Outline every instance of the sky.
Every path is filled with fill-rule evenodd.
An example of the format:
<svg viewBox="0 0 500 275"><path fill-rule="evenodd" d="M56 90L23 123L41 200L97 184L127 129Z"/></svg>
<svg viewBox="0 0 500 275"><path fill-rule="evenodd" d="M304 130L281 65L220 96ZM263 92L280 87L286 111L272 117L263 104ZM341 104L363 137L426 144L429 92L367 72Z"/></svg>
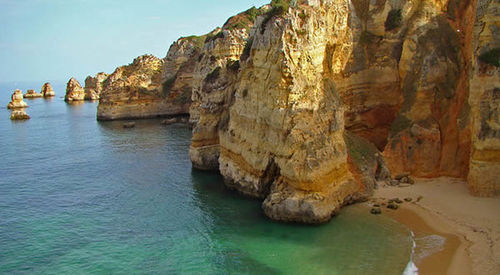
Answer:
<svg viewBox="0 0 500 275"><path fill-rule="evenodd" d="M82 82L87 75L93 75L101 71L112 73L116 67L131 63L135 57L145 54L151 54L163 58L174 41L183 36L201 35L209 32L218 26L222 26L229 17L254 6L259 7L271 1L269 0L56 0L0 0L0 82L31 81L66 81L74 76Z"/></svg>

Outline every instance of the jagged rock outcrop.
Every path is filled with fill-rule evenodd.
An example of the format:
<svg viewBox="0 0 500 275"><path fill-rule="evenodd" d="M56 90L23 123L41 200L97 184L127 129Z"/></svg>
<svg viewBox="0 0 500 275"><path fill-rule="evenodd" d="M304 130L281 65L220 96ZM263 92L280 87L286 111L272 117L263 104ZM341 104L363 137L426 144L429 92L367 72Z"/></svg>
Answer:
<svg viewBox="0 0 500 275"><path fill-rule="evenodd" d="M8 103L7 108L9 109L24 108L28 107L27 103L23 101L23 94L21 90L17 89L16 89L12 95L11 98L11 102Z"/></svg>
<svg viewBox="0 0 500 275"><path fill-rule="evenodd" d="M55 95L55 93L50 83L46 82L48 83L44 83L41 89L41 93L43 97L54 97Z"/></svg>
<svg viewBox="0 0 500 275"><path fill-rule="evenodd" d="M44 96L40 93L38 93L34 90L30 89L31 90L27 90L26 94L24 94L23 98L37 98L42 97Z"/></svg>
<svg viewBox="0 0 500 275"><path fill-rule="evenodd" d="M191 100L191 83L193 70L203 42L199 42L200 37L188 37L179 39L170 48L165 60L159 59L151 55L146 55L136 58L132 64L117 68L104 83L104 87L99 104L97 114L98 120L109 120L131 118L138 118L157 117L188 114Z"/></svg>
<svg viewBox="0 0 500 275"><path fill-rule="evenodd" d="M95 77L89 76L85 79L85 85L84 89L85 93L84 99L87 100L99 100L101 92L102 92L105 80L109 77L109 75L103 72L99 72Z"/></svg>
<svg viewBox="0 0 500 275"><path fill-rule="evenodd" d="M81 101L85 100L85 94L84 90L81 85L75 78L71 78L67 83L65 99L66 102Z"/></svg>
<svg viewBox="0 0 500 275"><path fill-rule="evenodd" d="M470 82L470 91L469 102L471 111L470 115L472 119L472 146L468 179L468 185L471 192L476 195L483 196L491 196L497 194L500 190L500 1L494 1L478 0L473 40L473 49L474 53L472 74Z"/></svg>
<svg viewBox="0 0 500 275"><path fill-rule="evenodd" d="M16 110L12 111L10 118L12 120L26 120L30 119L30 116L23 110Z"/></svg>
<svg viewBox="0 0 500 275"><path fill-rule="evenodd" d="M206 170L217 170L219 166L219 129L226 127L229 105L239 69L239 60L249 36L249 31L253 26L256 16L263 13L265 8L258 9L254 7L246 11L230 18L222 27L215 30L207 36L201 55L194 71L192 103L190 110L191 120L194 124L193 133L190 149L190 158L195 168Z"/></svg>
<svg viewBox="0 0 500 275"><path fill-rule="evenodd" d="M217 42L206 43L196 71L191 112L195 125L190 153L194 168L213 169L217 162L228 186L245 194L265 199L263 209L272 219L315 223L327 220L341 205L366 196L376 184L376 180L389 180L391 173L425 177L447 176L468 178L471 191L476 194L494 194L498 188L499 155L498 76L499 37L498 33L498 1L426 1L310 0L306 1L273 1L270 10L258 19L250 35L237 72L231 73L223 64L233 64L235 49L233 29L213 32Z"/></svg>

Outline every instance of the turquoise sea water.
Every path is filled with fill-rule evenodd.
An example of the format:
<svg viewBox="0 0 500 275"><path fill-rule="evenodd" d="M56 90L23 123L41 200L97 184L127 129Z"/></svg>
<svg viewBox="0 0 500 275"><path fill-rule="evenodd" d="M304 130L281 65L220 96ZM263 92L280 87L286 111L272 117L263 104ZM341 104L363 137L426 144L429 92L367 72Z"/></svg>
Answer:
<svg viewBox="0 0 500 275"><path fill-rule="evenodd" d="M11 122L6 107L14 86L2 85L0 91L0 273L39 273L43 274L94 273L100 274L119 273L202 274L401 274L409 260L411 251L411 239L407 229L385 217L370 215L366 209L360 206L347 207L327 225L310 226L274 223L262 214L259 201L244 198L225 189L220 175L192 170L188 153L191 130L185 125L161 126L158 120L141 120L134 129L123 129L122 122L97 122L95 118L97 103L66 105L60 97L64 93L62 85L55 86L57 97L50 100L38 99L25 101L31 106L26 110L32 119L25 122ZM42 83L34 87L39 90Z"/></svg>

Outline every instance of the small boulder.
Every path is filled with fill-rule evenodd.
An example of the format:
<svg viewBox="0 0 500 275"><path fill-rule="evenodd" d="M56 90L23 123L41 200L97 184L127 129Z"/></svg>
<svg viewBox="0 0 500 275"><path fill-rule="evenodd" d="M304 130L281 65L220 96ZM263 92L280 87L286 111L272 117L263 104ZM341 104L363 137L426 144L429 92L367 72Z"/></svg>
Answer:
<svg viewBox="0 0 500 275"><path fill-rule="evenodd" d="M382 213L382 211L379 207L375 207L371 209L370 212L372 214L377 215Z"/></svg>
<svg viewBox="0 0 500 275"><path fill-rule="evenodd" d="M405 200L403 201L410 202L412 201L412 198L408 197L403 199Z"/></svg>
<svg viewBox="0 0 500 275"><path fill-rule="evenodd" d="M8 109L25 108L29 106L23 100L23 94L21 90L17 89L18 90L15 90L11 97L11 101L7 106Z"/></svg>
<svg viewBox="0 0 500 275"><path fill-rule="evenodd" d="M399 182L402 183L408 183L408 177L404 177L400 179Z"/></svg>
<svg viewBox="0 0 500 275"><path fill-rule="evenodd" d="M136 124L135 122L128 122L123 124L123 128L134 128Z"/></svg>
<svg viewBox="0 0 500 275"><path fill-rule="evenodd" d="M44 97L54 97L55 95L55 93L50 83L48 82L44 84L43 85L41 91L41 95Z"/></svg>
<svg viewBox="0 0 500 275"><path fill-rule="evenodd" d="M161 122L162 125L170 125L178 122L179 121L175 118L170 118L172 119L166 119Z"/></svg>
<svg viewBox="0 0 500 275"><path fill-rule="evenodd" d="M402 178L407 177L410 175L407 173L402 173L404 174L400 174L396 175L394 179L398 181L400 181Z"/></svg>
<svg viewBox="0 0 500 275"><path fill-rule="evenodd" d="M387 206L387 208L394 210L398 209L399 207L397 204L393 203L389 203Z"/></svg>
<svg viewBox="0 0 500 275"><path fill-rule="evenodd" d="M12 120L26 120L30 119L30 116L23 110L14 110L16 111L12 111L10 118Z"/></svg>
<svg viewBox="0 0 500 275"><path fill-rule="evenodd" d="M38 94L35 90L29 89L31 90L27 90L26 94L24 94L24 98L38 98L43 97L43 95L39 93Z"/></svg>

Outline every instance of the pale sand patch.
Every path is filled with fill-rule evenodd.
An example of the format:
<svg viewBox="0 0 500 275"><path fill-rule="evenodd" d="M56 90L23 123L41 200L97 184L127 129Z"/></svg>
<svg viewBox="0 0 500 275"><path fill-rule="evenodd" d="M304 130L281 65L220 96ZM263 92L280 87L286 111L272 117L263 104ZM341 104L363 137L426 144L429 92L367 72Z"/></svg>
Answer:
<svg viewBox="0 0 500 275"><path fill-rule="evenodd" d="M387 214L409 227L416 234L417 242L417 255L421 249L433 252L432 256L416 260L420 274L444 274L445 270L450 274L500 274L500 196L492 198L484 198L474 197L469 194L464 181L451 178L439 178L435 179L417 179L416 184L408 187L380 187L375 193L374 198L398 198L402 199L409 197L413 199L412 203L404 202L399 210L392 210L382 207L383 214ZM431 236L431 243L440 241L439 235L447 239L440 251L435 251L431 248L421 247L427 243L425 238L418 241L419 237ZM416 203L416 199L422 195L422 199Z"/></svg>

